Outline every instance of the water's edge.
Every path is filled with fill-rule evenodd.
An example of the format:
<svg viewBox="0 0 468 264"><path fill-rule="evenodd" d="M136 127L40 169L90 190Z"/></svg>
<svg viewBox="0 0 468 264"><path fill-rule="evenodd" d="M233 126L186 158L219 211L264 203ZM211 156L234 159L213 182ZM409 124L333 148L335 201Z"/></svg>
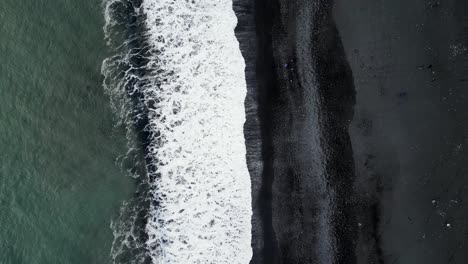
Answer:
<svg viewBox="0 0 468 264"><path fill-rule="evenodd" d="M245 130L253 195L253 236L252 245L254 253L251 263L356 263L354 251L357 224L355 220L352 184L354 179L353 159L348 127L353 115L354 93L353 78L331 13L333 2L329 1L299 1L292 3L288 1L238 1L233 5L240 22L236 31L247 64L248 96L246 103L247 119Z"/></svg>

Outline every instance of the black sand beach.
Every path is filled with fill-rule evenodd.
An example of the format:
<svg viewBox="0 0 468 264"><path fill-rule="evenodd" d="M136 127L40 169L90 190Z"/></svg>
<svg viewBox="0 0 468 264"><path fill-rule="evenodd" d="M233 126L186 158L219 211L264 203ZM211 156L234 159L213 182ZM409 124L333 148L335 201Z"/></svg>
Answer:
<svg viewBox="0 0 468 264"><path fill-rule="evenodd" d="M345 58L344 51L332 18L332 4L325 1L312 3L307 1L290 2L286 1L256 1L255 13L246 15L244 9L235 4L240 21L237 32L248 67L247 72L255 66L256 79L248 78L249 95L246 103L247 109L256 109L250 105L258 104L258 111L247 111L246 135L248 155L253 187L253 242L254 256L251 263L354 263L354 234L357 229L354 218L351 199L354 170L350 140L347 129L353 113L354 91L351 72ZM256 56L252 55L254 45L251 41L254 32L245 33L253 20L256 24ZM261 135L252 132L260 125Z"/></svg>
<svg viewBox="0 0 468 264"><path fill-rule="evenodd" d="M465 149L468 124L466 116L467 107L466 88L468 77L468 20L464 14L468 8L468 3L461 1L392 1L388 0L318 1L233 1L239 24L236 31L247 65L248 97L246 101L247 121L245 127L249 166L253 188L253 263L466 263L467 255L465 248L468 214L463 211L468 182Z"/></svg>
<svg viewBox="0 0 468 264"><path fill-rule="evenodd" d="M350 127L356 170L356 190L361 206L357 215L361 226L357 254L359 263L467 263L468 255L466 248L468 215L466 210L468 158L466 150L468 131L468 82L468 29L468 2L457 0L433 1L413 0L409 1L391 0L336 0L334 14L355 79L356 95L355 117Z"/></svg>

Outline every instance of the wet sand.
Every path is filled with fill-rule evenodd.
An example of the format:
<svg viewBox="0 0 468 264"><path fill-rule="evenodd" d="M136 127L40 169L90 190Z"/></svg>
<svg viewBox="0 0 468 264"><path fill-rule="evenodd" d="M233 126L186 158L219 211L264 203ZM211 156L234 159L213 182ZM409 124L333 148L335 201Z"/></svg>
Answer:
<svg viewBox="0 0 468 264"><path fill-rule="evenodd" d="M251 173L253 192L253 239L252 244L254 255L251 263L355 263L354 252L354 239L357 226L353 213L352 188L354 169L350 140L347 129L352 117L354 100L354 90L351 72L345 58L345 54L332 17L332 4L326 0L313 3L306 1L255 1L253 14L249 12L252 2L236 1L234 6L239 19L239 25L236 32L247 64L248 96L246 101L247 121L245 126L249 168ZM252 69L255 69L255 78L250 78ZM255 22L255 32L248 26Z"/></svg>

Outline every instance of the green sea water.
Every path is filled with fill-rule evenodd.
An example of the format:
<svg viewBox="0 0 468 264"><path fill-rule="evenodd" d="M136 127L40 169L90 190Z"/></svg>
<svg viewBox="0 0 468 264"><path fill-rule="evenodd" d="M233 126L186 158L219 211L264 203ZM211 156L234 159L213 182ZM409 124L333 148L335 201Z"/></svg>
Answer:
<svg viewBox="0 0 468 264"><path fill-rule="evenodd" d="M114 127L114 118L109 105L109 99L103 92L100 68L106 52L102 28L104 22L101 0L2 0L0 7L0 264L73 264L109 263L113 236L110 226L111 220L117 218L122 202L131 196L134 186L131 180L117 164L116 159L126 151L126 140L124 131Z"/></svg>

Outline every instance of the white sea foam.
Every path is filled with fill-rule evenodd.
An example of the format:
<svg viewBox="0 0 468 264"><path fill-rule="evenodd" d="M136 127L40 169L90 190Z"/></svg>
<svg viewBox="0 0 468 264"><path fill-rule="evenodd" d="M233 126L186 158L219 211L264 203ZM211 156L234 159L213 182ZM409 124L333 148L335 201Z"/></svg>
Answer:
<svg viewBox="0 0 468 264"><path fill-rule="evenodd" d="M152 136L149 152L157 161L157 176L154 183L156 188L151 194L158 203L152 205L146 230L150 237L147 243L154 263L248 263L251 258L251 192L250 179L246 163L246 151L243 132L245 117L244 101L246 95L245 66L234 31L237 21L232 8L232 0L143 0L142 12L146 15L147 36L151 54L147 68L148 74L145 85L141 87L149 113L149 124Z"/></svg>
<svg viewBox="0 0 468 264"><path fill-rule="evenodd" d="M131 127L135 121L135 115L141 115L142 104L148 111L150 142L147 152L155 163L156 171L149 170L149 178L153 178L150 194L151 205L146 230L149 236L146 245L153 263L172 264L210 263L223 264L249 263L252 255L251 242L251 185L246 163L246 152L243 131L245 116L244 102L246 94L246 86L244 72L245 66L234 31L237 21L232 8L232 0L144 0L141 8L134 7L125 0L105 0L106 40L116 53L104 61L102 71L105 77L104 87L112 99L113 108L120 117L120 122ZM141 252L141 245L136 242L134 220L139 210L124 212L132 221L118 221L113 226L116 235L112 252L114 263L129 262L126 250L130 252ZM122 21L122 10L144 19L143 33L125 29L126 23L131 20ZM144 37L144 50L150 49L144 56L149 62L137 66L132 58L143 55L131 40ZM130 99L129 89L144 97L136 105L140 110L135 110L135 98ZM129 263L140 263L144 257L139 254L138 259L131 259ZM145 74L137 73L142 67Z"/></svg>

